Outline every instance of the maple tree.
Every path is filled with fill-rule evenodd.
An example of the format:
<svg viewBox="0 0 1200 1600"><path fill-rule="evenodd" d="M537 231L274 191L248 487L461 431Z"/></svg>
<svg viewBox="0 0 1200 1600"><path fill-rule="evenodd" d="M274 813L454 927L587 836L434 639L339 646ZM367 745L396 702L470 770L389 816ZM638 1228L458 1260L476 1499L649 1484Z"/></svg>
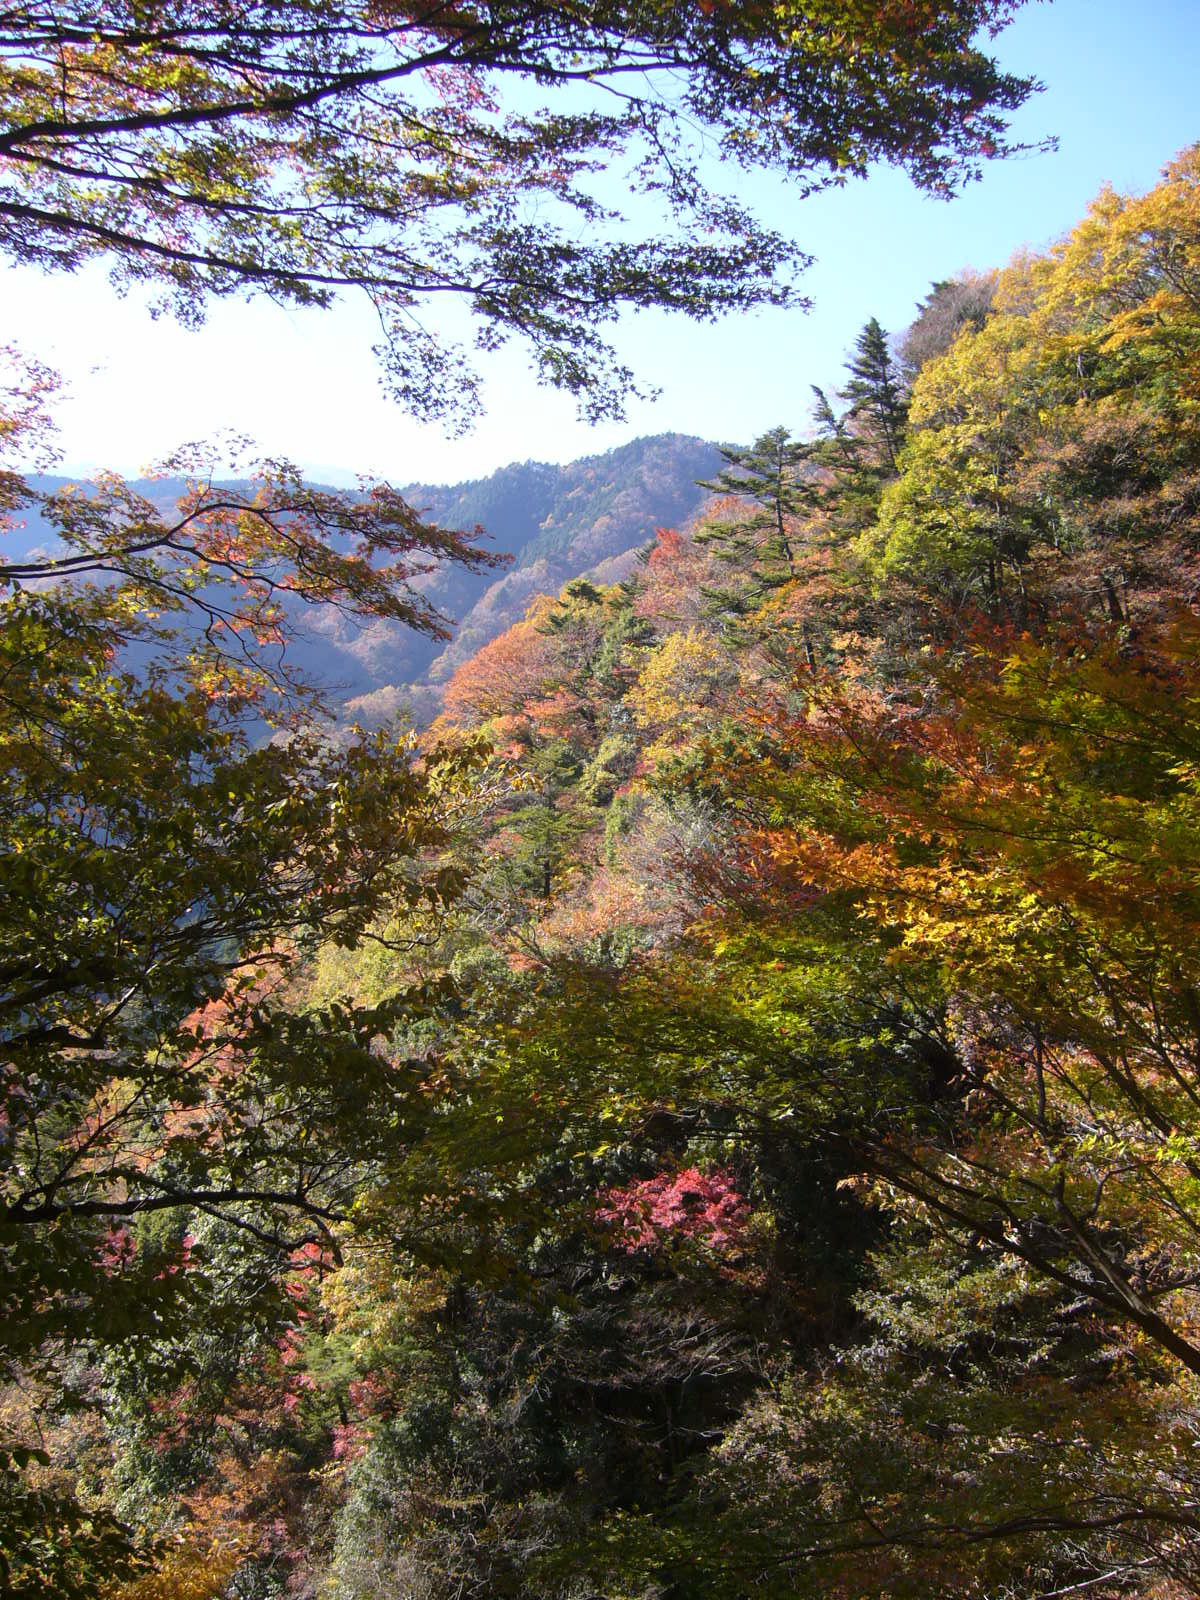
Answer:
<svg viewBox="0 0 1200 1600"><path fill-rule="evenodd" d="M617 1189L606 1191L597 1210L598 1219L613 1226L619 1248L629 1250L660 1245L676 1237L698 1239L716 1250L736 1245L749 1217L749 1207L728 1173L703 1174L694 1167L675 1173L666 1173Z"/></svg>
<svg viewBox="0 0 1200 1600"><path fill-rule="evenodd" d="M0 571L0 759L7 883L0 941L4 1169L0 1182L0 1256L4 1263L3 1383L40 1384L45 1407L56 1404L53 1377L76 1352L172 1336L214 1311L214 1283L181 1218L213 1217L255 1239L265 1260L285 1261L297 1238L323 1236L353 1202L355 1174L404 1142L381 1138L380 1102L414 1133L427 1108L423 1068L379 1053L379 1040L430 1005L418 983L387 1006L318 1011L283 1002L289 976L317 941L386 938L389 917L446 904L461 880L437 860L480 758L469 744L416 759L410 739L390 733L333 747L313 721L320 693L295 675L285 646L298 607L319 603L440 633L445 625L411 584L433 561L458 558L475 565L494 559L459 536L426 525L386 486L361 496L309 491L290 467L274 465L246 490L201 486L170 514L109 476L93 490L38 491L12 470L0 479L6 531L35 509L60 538L57 550L9 558ZM14 1553L3 1570L6 1592L82 1594L148 1558L116 1516L80 1500L30 1435L38 1415L4 1425L0 1544ZM1 438L7 452L46 449L51 373L18 364ZM288 725L288 737L263 745L264 719Z"/></svg>
<svg viewBox="0 0 1200 1600"><path fill-rule="evenodd" d="M4 520L9 531L34 517L57 547L52 554L41 549L0 561L0 584L8 592L68 584L107 588L107 619L116 642L123 627L147 649L159 637L164 658L186 659L194 679L270 706L318 702L317 687L294 670L285 644L304 606L326 606L360 622L384 617L438 638L448 637L448 624L413 583L443 562L456 561L473 570L499 565L503 558L423 519L387 484L374 484L358 495L314 488L287 462L261 463L247 484L216 486L198 475L181 501L165 509L111 474L94 484L42 490L15 476L8 478Z"/></svg>
<svg viewBox="0 0 1200 1600"><path fill-rule="evenodd" d="M152 673L141 682L112 663L112 631L58 591L10 600L0 635L5 688L0 743L8 885L0 933L5 1064L0 1095L6 1159L0 1187L0 1256L4 1263L3 1381L52 1373L74 1349L163 1336L205 1316L216 1281L202 1251L187 1251L183 1217L207 1214L253 1237L267 1261L285 1262L298 1240L329 1237L371 1166L396 1157L429 1114L426 1064L378 1043L430 1007L432 996L414 983L385 1005L304 1009L286 1001L288 975L317 941L386 937L386 921L416 905L436 908L453 896L459 880L435 860L475 765L470 749L428 755L418 772L406 741L383 735L336 752L305 736L253 749L239 720L200 688L178 688ZM67 1500L52 1514L64 1541L12 1591L34 1593L50 1577L65 1594L84 1519ZM4 1542L16 1537L39 1493L7 1486ZM145 1231L159 1212L172 1223L161 1237ZM113 1571L118 1550L101 1542L101 1565Z"/></svg>
<svg viewBox="0 0 1200 1600"><path fill-rule="evenodd" d="M547 599L535 601L524 619L481 648L470 660L457 668L445 686L442 711L449 722L471 719L485 721L508 712L518 713L530 699L541 697L554 681L557 672L556 651L539 625L552 605Z"/></svg>
<svg viewBox="0 0 1200 1600"><path fill-rule="evenodd" d="M1189 999L1194 908L1190 838L1194 751L1192 630L1180 628L1144 645L1135 662L1094 640L1085 665L1030 643L1014 648L996 672L950 674L939 710L921 714L814 686L803 723L776 722L786 798L770 823L756 828L753 846L816 890L846 898L857 913L856 939L874 922L894 986L941 1012L952 1073L925 1108L926 1085L888 1077L886 1095L908 1095L908 1110L847 1135L883 1196L907 1197L1132 1322L1194 1372L1200 1368L1186 1292L1193 1286L1191 1104L1186 1066L1195 1045ZM760 748L755 784L772 789Z"/></svg>

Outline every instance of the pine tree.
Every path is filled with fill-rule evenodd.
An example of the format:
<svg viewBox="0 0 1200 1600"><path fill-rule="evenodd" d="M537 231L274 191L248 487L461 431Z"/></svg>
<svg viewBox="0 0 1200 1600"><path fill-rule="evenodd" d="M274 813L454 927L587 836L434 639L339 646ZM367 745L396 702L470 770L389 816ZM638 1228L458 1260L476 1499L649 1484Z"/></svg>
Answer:
<svg viewBox="0 0 1200 1600"><path fill-rule="evenodd" d="M719 494L750 502L750 514L728 519L709 521L693 535L698 544L715 544L721 559L736 569L737 580L731 587L703 589L714 613L738 619L756 608L768 593L797 577L797 520L814 505L815 491L806 474L812 446L792 438L786 428L778 427L760 437L748 450L721 450L727 466L715 479L701 485Z"/></svg>
<svg viewBox="0 0 1200 1600"><path fill-rule="evenodd" d="M856 423L864 435L877 449L881 462L894 476L905 433L908 404L899 370L890 350L887 333L873 316L861 331L847 369L851 376L838 396L848 404L847 418Z"/></svg>

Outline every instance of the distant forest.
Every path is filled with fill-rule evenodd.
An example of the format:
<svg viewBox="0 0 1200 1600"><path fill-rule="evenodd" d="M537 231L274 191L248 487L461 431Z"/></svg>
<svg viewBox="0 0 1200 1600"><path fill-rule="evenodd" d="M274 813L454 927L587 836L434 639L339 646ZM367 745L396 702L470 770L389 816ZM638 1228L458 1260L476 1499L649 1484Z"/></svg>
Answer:
<svg viewBox="0 0 1200 1600"><path fill-rule="evenodd" d="M659 526L686 527L710 497L700 483L722 464L718 447L695 438L668 434L638 439L597 456L562 465L530 461L503 468L488 477L454 485L400 485L399 494L424 515L468 537L481 531L491 550L508 558L506 567L473 572L446 560L420 579L420 590L443 614L454 631L450 639L430 637L393 618L348 618L333 604L315 605L298 595L287 607L289 659L309 680L320 684L340 721L377 724L400 714L427 723L441 707L441 686L454 667L521 617L534 595L555 594L565 581L585 574L607 582L627 576ZM9 537L10 558L61 549L56 528L36 499L20 516ZM192 488L188 478L170 474L129 484L160 515L169 516ZM73 481L62 476L34 475L29 488L50 505ZM218 482L217 488L243 495L252 486L245 480ZM82 484L82 492L95 492L96 484Z"/></svg>

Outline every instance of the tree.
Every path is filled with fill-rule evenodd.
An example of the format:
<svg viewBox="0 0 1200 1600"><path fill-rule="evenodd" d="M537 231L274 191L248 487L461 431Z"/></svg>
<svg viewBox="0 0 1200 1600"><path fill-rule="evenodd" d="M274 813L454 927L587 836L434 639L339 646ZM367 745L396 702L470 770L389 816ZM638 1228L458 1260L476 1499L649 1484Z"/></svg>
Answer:
<svg viewBox="0 0 1200 1600"><path fill-rule="evenodd" d="M720 451L727 464L714 480L701 485L718 494L748 501L759 509L744 523L723 524L710 521L702 524L695 536L697 544L717 542L730 561L753 555L757 585L761 591L796 575L793 518L810 504L812 494L801 476L810 452L805 444L791 439L787 429L779 427L760 437L749 449Z"/></svg>
<svg viewBox="0 0 1200 1600"><path fill-rule="evenodd" d="M138 675L115 664L105 594L91 617L79 597L57 592L10 600L0 632L0 781L5 889L0 925L0 1112L5 1160L0 1185L0 1260L3 1280L0 1382L42 1393L49 1408L96 1403L95 1380L69 1381L80 1354L124 1345L132 1356L201 1325L234 1345L246 1303L220 1301L220 1265L189 1238L209 1218L252 1241L256 1283L287 1271L293 1252L307 1243L330 1247L365 1187L419 1139L433 1105L427 1056L406 1048L404 1031L436 1007L439 989L410 979L383 1005L305 1005L292 980L317 945L378 939L405 948L404 922L438 913L455 895L461 878L439 862L480 753L471 746L428 753L419 768L406 741L388 733L335 750L310 733L255 747L229 699L157 669ZM130 1558L126 1529L79 1504L67 1485L28 1483L6 1468L0 1491L0 1547L25 1553L8 1574L12 1593L88 1593ZM3 1462L43 1469L4 1419Z"/></svg>
<svg viewBox="0 0 1200 1600"><path fill-rule="evenodd" d="M467 661L458 666L446 685L443 704L447 722L469 723L521 712L528 699L544 695L556 684L560 670L556 651L541 625L553 602L542 596L529 606L526 617L486 644Z"/></svg>
<svg viewBox="0 0 1200 1600"><path fill-rule="evenodd" d="M0 634L0 770L6 891L0 925L0 1106L5 1161L0 1187L0 1259L4 1284L0 1381L44 1388L50 1407L95 1402L95 1388L71 1388L61 1363L123 1341L133 1351L197 1322L217 1326L208 1257L187 1247L188 1217L209 1216L249 1236L258 1250L257 1278L285 1270L292 1250L309 1239L328 1242L364 1182L417 1138L429 1111L428 1062L389 1042L398 1026L428 1011L435 995L413 983L384 1007L302 1007L287 981L316 941L387 936L387 918L452 897L457 880L422 858L443 842L472 760L469 750L413 768L405 742L383 737L332 751L310 736L251 749L244 729L203 690L113 668L111 631L82 614L79 602L54 593L11 601ZM116 1572L122 1531L83 1513L70 1494L5 1479L0 1506L0 1545L38 1555L11 1592L69 1592L68 1575ZM58 1530L39 1555L21 1531L29 1520ZM5 1460L32 1461L5 1428Z"/></svg>
<svg viewBox="0 0 1200 1600"><path fill-rule="evenodd" d="M829 1357L781 1363L694 1474L694 1485L682 1501L612 1517L586 1554L588 1569L608 1572L607 1587L629 1594L669 1571L679 1594L714 1596L818 1596L1041 1595L1072 1587L1110 1592L1116 1579L1136 1592L1186 1592L1196 1583L1200 1525L1194 1507L1193 1435L1149 1364L1125 1347L1115 1373L1109 1332L1090 1325L1077 1304L982 1251L965 1256L941 1237L927 1234L902 1239L875 1255L853 1298L870 1334Z"/></svg>
<svg viewBox="0 0 1200 1600"><path fill-rule="evenodd" d="M187 1247L187 1218L205 1215L255 1241L258 1278L284 1270L296 1244L329 1237L367 1171L400 1152L427 1114L426 1070L396 1045L380 1053L397 1026L428 1011L433 993L413 983L388 1006L305 1008L288 984L316 943L404 938L388 921L443 908L460 880L439 861L480 755L470 743L416 760L409 740L391 733L332 744L310 714L319 698L297 679L285 648L297 607L318 602L439 632L445 625L409 583L435 559L492 560L459 537L427 526L385 486L360 496L309 491L292 470L277 464L242 490L199 485L169 514L109 476L93 491L37 492L11 471L0 478L7 527L34 507L62 540L57 553L11 558L0 570L0 848L6 875L0 926L0 1255L4 1279L0 1377L60 1405L72 1352L169 1336L196 1319L219 1328L205 1254ZM2 1575L6 1593L88 1593L131 1561L127 1532L107 1513L84 1507L47 1464L6 1415L0 1441L0 1547L14 1553ZM50 374L19 372L0 441L15 453L42 444ZM263 744L264 717L289 724L288 735ZM95 1401L86 1382L74 1401Z"/></svg>
<svg viewBox="0 0 1200 1600"><path fill-rule="evenodd" d="M700 731L709 729L718 718L737 678L728 652L715 640L695 629L670 633L646 660L627 698L634 722L643 735L642 764L651 771L662 762L686 753Z"/></svg>
<svg viewBox="0 0 1200 1600"><path fill-rule="evenodd" d="M1023 625L1088 609L1117 624L1132 624L1179 590L1179 571L1192 560L1196 510L1188 487L1196 469L1196 431L1185 424L1200 332L1198 154L1192 147L1167 166L1163 181L1143 197L1123 198L1106 189L1071 233L1044 255L1020 257L997 276L991 311L977 328L966 324L944 353L926 359L914 381L907 450L900 477L886 489L877 526L865 532L859 548L882 583L893 588L900 579L959 608L975 603Z"/></svg>
<svg viewBox="0 0 1200 1600"><path fill-rule="evenodd" d="M0 916L0 1033L6 1054L3 1097L8 1164L3 1178L2 1231L36 1271L47 1227L95 1258L89 1220L102 1223L188 1203L185 1190L265 1236L288 1226L282 1213L317 1215L303 1179L267 1195L261 1182L251 1204L282 1208L272 1221L237 1211L246 1179L296 1152L256 1135L250 1154L237 1141L253 1121L246 1106L264 1092L251 1067L281 1042L270 995L315 939L351 945L374 933L381 915L450 898L453 881L421 854L446 840L458 793L480 756L468 740L452 752L435 748L418 767L409 741L391 734L350 739L340 749L325 738L312 714L320 695L296 676L285 649L297 607L335 605L353 616L394 618L434 636L446 623L413 586L439 560L460 560L473 567L497 560L462 537L425 523L384 485L357 496L309 489L287 463L271 463L247 486L196 484L177 506L165 511L108 474L90 493L75 486L45 493L7 471L1 477L3 529L32 510L60 541L0 564L0 787L7 896ZM22 400L0 419L0 445L25 455L48 447L41 400L54 376L19 364L10 391ZM366 1048L383 1019L345 1020L344 1039ZM263 718L287 721L291 732L263 744Z"/></svg>
<svg viewBox="0 0 1200 1600"><path fill-rule="evenodd" d="M712 545L718 559L730 569L732 583L703 588L711 613L731 619L735 638L739 632L761 639L766 632L759 619L748 626L739 619L755 616L772 592L795 583L801 571L805 533L802 517L816 506L817 492L810 473L811 446L793 439L782 426L760 437L748 450L721 450L728 466L706 486L733 502L734 514L726 517L712 511L695 529L693 539L699 546ZM801 618L800 631L807 659L814 665L815 651L807 621Z"/></svg>
<svg viewBox="0 0 1200 1600"><path fill-rule="evenodd" d="M807 448L813 476L812 506L815 526L831 544L850 544L875 526L880 499L887 484L896 477L907 424L908 401L900 371L892 358L887 334L873 316L862 330L847 364L848 379L832 400L820 386L812 385L817 439Z"/></svg>
<svg viewBox="0 0 1200 1600"><path fill-rule="evenodd" d="M1196 1053L1195 876L1190 837L1196 800L1195 619L1189 618L1144 639L1134 660L1114 640L1092 639L1087 660L1027 639L943 680L944 709L872 713L834 698L821 709L811 760L826 801L845 783L845 813L820 838L793 842L815 881L855 889L884 942L896 941L892 967L941 972L949 1001L948 1034L960 1062L956 1086L924 1136L884 1138L863 1157L886 1191L1013 1256L1135 1328L1193 1374L1200 1371L1195 1334L1197 1127L1191 1064Z"/></svg>
<svg viewBox="0 0 1200 1600"><path fill-rule="evenodd" d="M59 593L79 594L81 584L106 589L108 602L82 601L97 623L112 628L114 649L135 646L140 660L153 651L211 691L237 696L266 716L292 715L320 706L320 690L296 670L287 646L305 607L331 607L359 622L382 617L443 640L451 635L447 621L422 593L418 581L442 562L452 561L476 571L508 560L456 533L427 522L386 483L353 494L314 488L286 460L262 463L248 482L214 485L210 476L194 476L181 500L165 505L134 491L115 474L102 474L97 484L44 490L11 473L5 481L0 531L10 531L25 518L34 516L58 547L50 554L40 547L0 561L0 595L54 586ZM203 455L179 455L170 466L205 470Z"/></svg>
<svg viewBox="0 0 1200 1600"><path fill-rule="evenodd" d="M925 363L944 353L963 329L979 331L987 320L994 299L998 274L994 271L981 273L967 270L952 278L938 281L931 285L931 291L918 308L918 315L905 331L900 341L899 354L906 381L910 386Z"/></svg>
<svg viewBox="0 0 1200 1600"><path fill-rule="evenodd" d="M856 423L875 447L881 463L894 476L898 469L898 456L904 437L907 408L902 382L889 348L888 337L876 318L872 317L861 331L848 367L849 378L839 396L848 403L847 419Z"/></svg>
<svg viewBox="0 0 1200 1600"><path fill-rule="evenodd" d="M808 1339L772 1329L764 1388L711 1426L712 1448L689 1465L692 1491L603 1508L564 1566L619 1594L1048 1594L1194 1589L1200 1545L1195 1507L1194 1396L1200 1365L1197 774L1195 549L1196 154L1190 152L1144 201L1103 194L1083 224L1045 256L1021 259L999 277L993 311L923 363L904 449L871 430L887 377L882 330L863 342L857 417L837 418L805 543L863 513L861 542L839 564L831 608L865 616L837 671L811 671L793 640L786 676L758 653L715 717L706 701L704 638L682 632L644 650L639 680L626 696L641 742L701 706L677 747L696 765L720 823L683 862L659 850L649 874L688 873L699 892L686 928L659 929L626 963L550 962L471 1086L478 1122L469 1171L489 1195L528 1202L550 1234L596 1170L619 1170L598 1192L656 1202L666 1174L737 1160L747 1194L769 1195L782 1261L796 1247L767 1178L781 1148L834 1201L857 1207L838 1265L857 1314ZM674 540L645 569L647 590L682 559ZM485 1129L499 1134L481 1183L477 1151ZM657 1178L639 1163L674 1140ZM813 1291L793 1265L792 1301Z"/></svg>
<svg viewBox="0 0 1200 1600"><path fill-rule="evenodd" d="M694 316L790 298L787 274L804 257L733 198L711 193L697 165L697 130L733 164L779 170L808 190L861 174L876 159L903 165L922 188L946 193L1004 147L1005 115L1025 102L1035 83L1004 73L970 42L979 29L1000 26L1014 8L1000 0L923 0L854 10L822 0L690 6L610 0L493 0L475 6L456 0L299 0L281 5L238 0L215 11L189 0L97 6L86 0L11 9L1 20L0 245L12 259L66 271L93 257L111 258L119 283L150 282L185 317L199 316L206 298L250 291L298 305L326 305L345 288L365 291L379 312L384 376L394 394L423 415L460 418L476 405L476 376L466 355L427 330L423 310L449 298L467 304L485 349L515 334L529 341L540 377L581 397L591 415L616 411L631 380L598 331L620 307L662 304ZM666 209L669 225L647 241L593 192L595 168L625 154L632 188Z"/></svg>
<svg viewBox="0 0 1200 1600"><path fill-rule="evenodd" d="M304 716L306 692L281 655L299 608L312 601L439 630L417 581L430 561L487 559L461 538L426 526L384 485L355 496L316 494L277 462L247 491L200 483L169 513L109 477L94 492L39 495L14 472L0 478L7 527L31 511L44 515L65 549L4 561L0 643L0 776L7 891L0 920L3 1372L34 1394L47 1379L73 1404L98 1404L96 1354L140 1355L201 1324L218 1340L239 1299L216 1292L222 1265L190 1218L254 1247L247 1281L279 1285L300 1250L336 1251L365 1214L386 1227L388 1182L427 1136L444 1082L420 1029L440 991L413 980L379 1006L307 1004L292 982L318 944L383 940L403 948L457 893L462 875L440 859L481 757L473 743L415 753L389 734L332 745ZM969 41L1012 9L998 0L908 0L863 11L848 34L841 4L707 5L367 2L88 4L66 0L0 17L0 246L12 260L59 271L105 257L120 285L148 283L177 314L197 319L211 297L246 292L318 307L348 288L365 291L381 316L380 354L390 389L419 413L461 421L476 401L468 358L424 329L421 312L446 298L467 304L484 349L520 333L542 377L580 396L592 415L616 410L631 380L604 342L602 326L624 306L665 305L695 315L789 299L798 250L701 180L691 130L745 167L769 166L815 188L890 158L928 189L949 190L1003 143L1003 119L1034 87L1002 72ZM13 1432L7 1414L0 1460L2 1583L14 1593L91 1593L129 1557L129 1531L86 1509L68 1479L22 1479L52 1469ZM626 150L633 188L664 203L670 222L648 243L594 195L594 169ZM51 380L31 367L0 427L7 443L40 418ZM288 735L260 744L261 715L290 723Z"/></svg>
<svg viewBox="0 0 1200 1600"><path fill-rule="evenodd" d="M423 1072L371 1051L406 1006L308 1015L279 1004L287 975L316 940L351 945L379 933L380 918L450 899L457 880L421 858L445 841L463 780L479 757L470 748L430 753L417 771L405 741L382 735L334 751L310 735L251 749L244 728L205 692L152 671L144 682L112 666L113 633L59 594L11 601L0 636L4 691L0 737L7 892L0 926L6 1163L0 1208L9 1351L35 1352L50 1331L62 1340L103 1336L107 1308L128 1328L135 1294L106 1267L104 1235L157 1211L196 1207L226 1218L284 1254L311 1227L322 1235L346 1204L349 1173L401 1133ZM161 1301L160 1263L147 1262L144 1285Z"/></svg>

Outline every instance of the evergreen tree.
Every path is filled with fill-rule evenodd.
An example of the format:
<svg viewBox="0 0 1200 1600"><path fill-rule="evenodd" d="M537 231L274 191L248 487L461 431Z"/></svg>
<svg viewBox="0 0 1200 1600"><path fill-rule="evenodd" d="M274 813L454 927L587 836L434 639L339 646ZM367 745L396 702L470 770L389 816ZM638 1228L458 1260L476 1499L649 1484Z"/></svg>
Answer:
<svg viewBox="0 0 1200 1600"><path fill-rule="evenodd" d="M861 331L847 367L850 377L838 396L848 404L847 418L855 424L877 452L880 465L886 465L892 475L896 473L899 452L904 440L908 407L901 375L889 347L888 336L876 318L872 317Z"/></svg>
<svg viewBox="0 0 1200 1600"><path fill-rule="evenodd" d="M883 488L896 476L907 425L908 399L900 369L891 353L887 334L874 316L862 329L847 365L848 380L832 401L822 388L812 385L818 441L811 451L814 463L825 470L825 482L817 498L827 534L845 540L854 539L874 525ZM844 402L845 409L838 411L833 401Z"/></svg>
<svg viewBox="0 0 1200 1600"><path fill-rule="evenodd" d="M815 503L815 490L806 473L812 446L792 438L786 428L778 427L763 435L747 450L721 450L727 465L714 480L702 484L716 493L750 502L749 514L709 521L693 535L698 544L713 544L737 575L729 587L704 589L713 612L735 620L755 610L768 593L797 577L799 520Z"/></svg>

